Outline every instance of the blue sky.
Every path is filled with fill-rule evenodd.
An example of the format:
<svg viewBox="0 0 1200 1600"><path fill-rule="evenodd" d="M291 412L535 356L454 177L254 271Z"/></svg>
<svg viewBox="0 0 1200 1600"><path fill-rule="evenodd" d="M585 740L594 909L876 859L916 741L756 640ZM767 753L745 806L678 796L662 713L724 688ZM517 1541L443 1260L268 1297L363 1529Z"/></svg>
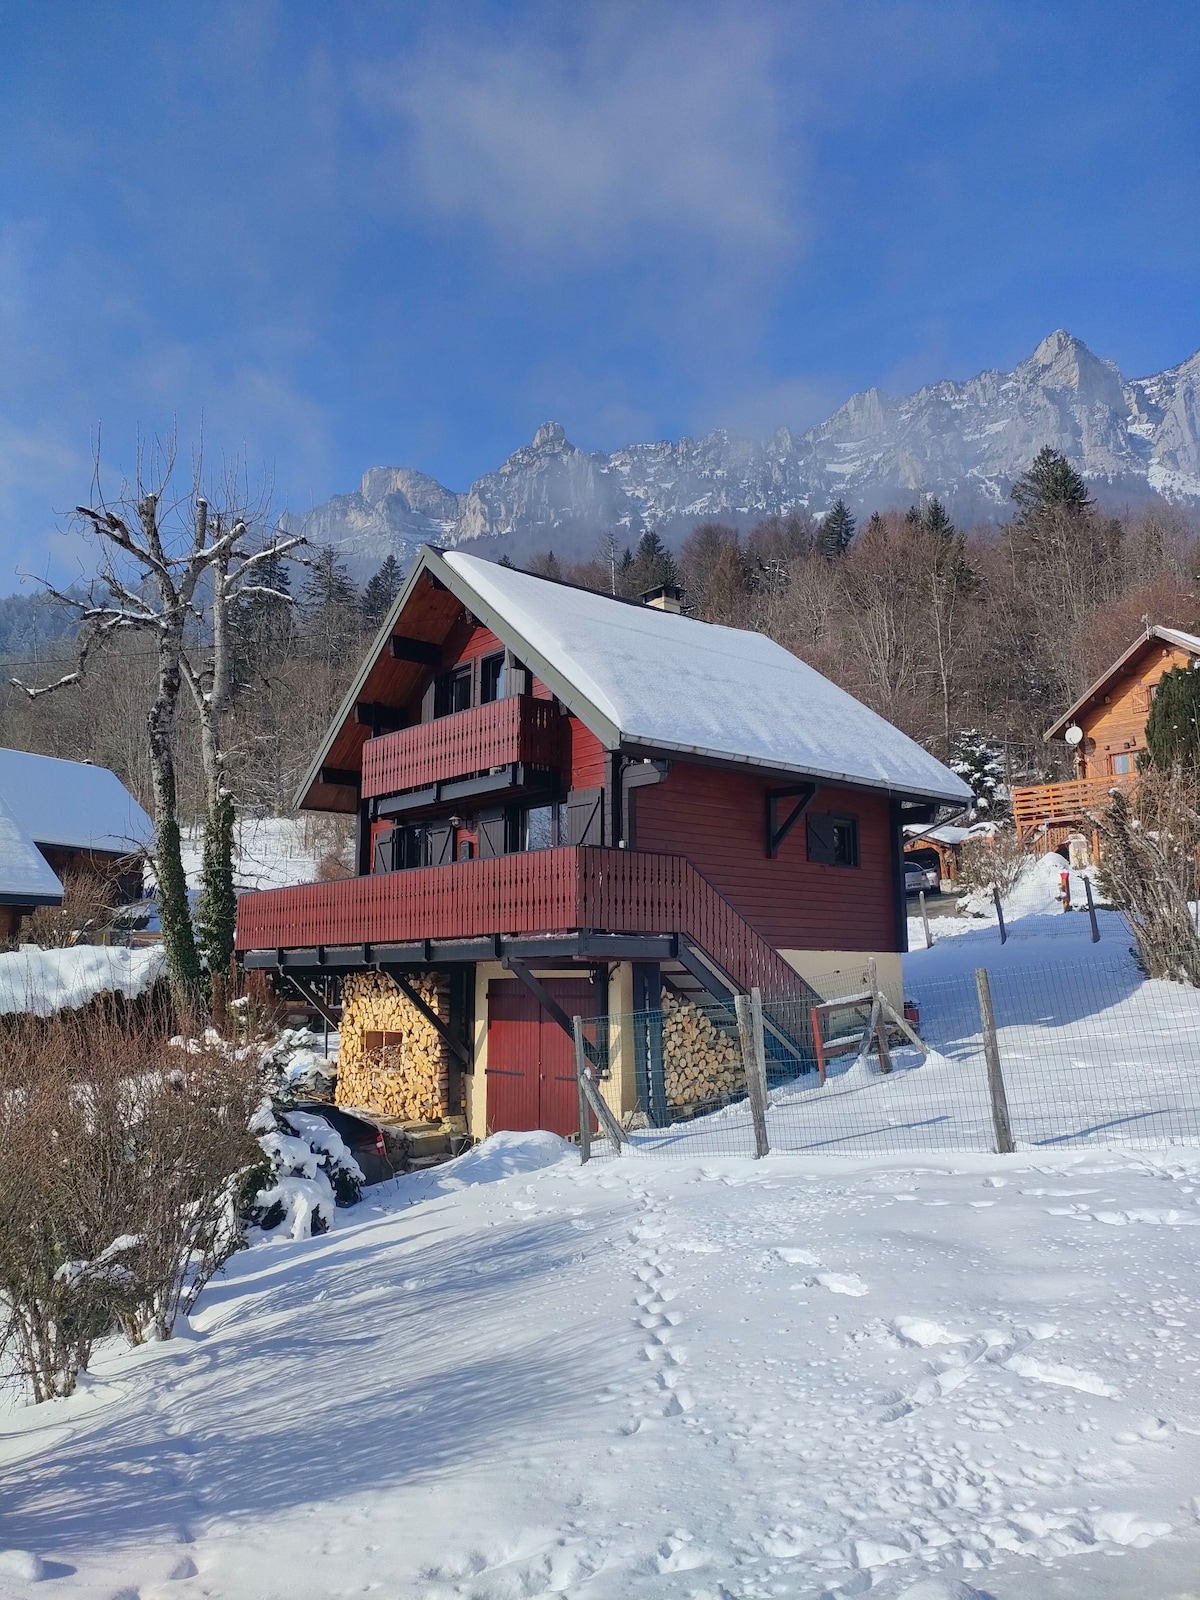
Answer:
<svg viewBox="0 0 1200 1600"><path fill-rule="evenodd" d="M1135 376L1182 360L1200 345L1200 24L1194 3L1056 0L761 3L384 4L257 0L197 5L0 0L0 592L65 556L58 514L87 493L96 428L110 478L131 467L138 438L176 427L186 451L202 427L208 459L239 456L295 511L352 487L371 464L413 465L461 489L554 417L587 449L726 426L755 434L812 424L860 387L904 392L932 379L1012 365L1060 325Z"/></svg>

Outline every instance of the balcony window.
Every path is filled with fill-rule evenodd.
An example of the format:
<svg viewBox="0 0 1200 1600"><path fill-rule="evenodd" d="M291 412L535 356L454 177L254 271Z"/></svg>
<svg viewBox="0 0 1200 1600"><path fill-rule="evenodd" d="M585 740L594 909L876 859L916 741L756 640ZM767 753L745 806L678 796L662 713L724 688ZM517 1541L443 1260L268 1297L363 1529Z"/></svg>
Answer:
<svg viewBox="0 0 1200 1600"><path fill-rule="evenodd" d="M1125 752L1111 755L1110 759L1111 775L1124 775L1132 773L1135 769L1135 758L1133 752Z"/></svg>
<svg viewBox="0 0 1200 1600"><path fill-rule="evenodd" d="M503 652L482 658L480 665L480 704L491 703L505 697L505 673L504 668L505 658Z"/></svg>
<svg viewBox="0 0 1200 1600"><path fill-rule="evenodd" d="M472 668L468 665L442 674L435 680L434 703L434 717L438 718L470 709L472 702Z"/></svg>
<svg viewBox="0 0 1200 1600"><path fill-rule="evenodd" d="M568 843L568 819L566 802L518 808L511 815L509 838L509 849L513 851L531 851L548 849Z"/></svg>

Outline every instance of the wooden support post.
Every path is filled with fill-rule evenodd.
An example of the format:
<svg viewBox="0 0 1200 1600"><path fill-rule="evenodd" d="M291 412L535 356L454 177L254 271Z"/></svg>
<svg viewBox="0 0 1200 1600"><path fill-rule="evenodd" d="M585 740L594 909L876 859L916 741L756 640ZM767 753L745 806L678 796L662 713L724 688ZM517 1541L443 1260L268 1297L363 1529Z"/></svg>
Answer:
<svg viewBox="0 0 1200 1600"><path fill-rule="evenodd" d="M814 1048L818 1066L819 1084L823 1087L826 1081L826 1061L820 1025L820 1006L813 1006L810 1010L810 1015L814 1044Z"/></svg>
<svg viewBox="0 0 1200 1600"><path fill-rule="evenodd" d="M874 1034L881 1073L891 1073L892 1064L886 1036L886 1022L883 1016L883 998L878 984L876 963L873 956L868 961L868 975L872 1004L868 1032L865 1038L863 1055L867 1053L871 1034Z"/></svg>
<svg viewBox="0 0 1200 1600"><path fill-rule="evenodd" d="M1013 1153L1015 1149L1002 1070L987 969L979 968L975 972L982 1029L996 1153Z"/></svg>
<svg viewBox="0 0 1200 1600"><path fill-rule="evenodd" d="M925 891L921 890L919 894L919 902L924 931L925 945L927 949L931 948L933 943L926 903Z"/></svg>
<svg viewBox="0 0 1200 1600"><path fill-rule="evenodd" d="M1001 945L1005 943L1007 938L1006 928L1000 894L998 887L994 885L993 890L994 905L997 913Z"/></svg>
<svg viewBox="0 0 1200 1600"><path fill-rule="evenodd" d="M1091 881L1085 874L1084 879L1085 894L1091 929L1091 943L1099 942L1100 937Z"/></svg>
<svg viewBox="0 0 1200 1600"><path fill-rule="evenodd" d="M588 1066L583 1046L583 1036L582 1019L576 1015L572 1020L578 1096L578 1121L581 1164L587 1164L591 1154L591 1116L585 1084Z"/></svg>
<svg viewBox="0 0 1200 1600"><path fill-rule="evenodd" d="M754 988L749 997L740 993L735 996L735 1009L755 1138L755 1157L761 1158L770 1152L766 1123L767 1098L765 1068L765 1054L761 992Z"/></svg>
<svg viewBox="0 0 1200 1600"><path fill-rule="evenodd" d="M570 1030L575 1042L577 1078L584 1096L595 1115L600 1128L613 1140L619 1153L621 1146L631 1144L626 1131L610 1109L599 1090L590 1069L592 1052L583 1036L583 1020L576 1016L571 1019ZM585 1061L586 1067L582 1074L578 1074L578 1063L581 1058Z"/></svg>

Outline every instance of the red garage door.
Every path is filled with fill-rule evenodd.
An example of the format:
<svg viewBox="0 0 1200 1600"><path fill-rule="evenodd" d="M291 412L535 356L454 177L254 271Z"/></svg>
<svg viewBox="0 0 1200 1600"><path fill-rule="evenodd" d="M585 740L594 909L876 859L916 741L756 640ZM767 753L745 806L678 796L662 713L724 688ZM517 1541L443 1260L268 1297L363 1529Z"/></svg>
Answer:
<svg viewBox="0 0 1200 1600"><path fill-rule="evenodd" d="M578 1129L578 1100L572 1039L546 1011L518 979L491 980L488 987L487 1090L487 1122L489 1131L546 1129L565 1136ZM540 979L566 1015L594 1016L597 991L588 979Z"/></svg>

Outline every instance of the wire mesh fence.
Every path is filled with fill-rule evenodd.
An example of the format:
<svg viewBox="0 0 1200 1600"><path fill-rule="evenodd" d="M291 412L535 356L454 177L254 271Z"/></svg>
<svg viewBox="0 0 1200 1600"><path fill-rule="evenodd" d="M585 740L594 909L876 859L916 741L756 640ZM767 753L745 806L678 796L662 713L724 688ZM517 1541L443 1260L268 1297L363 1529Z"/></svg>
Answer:
<svg viewBox="0 0 1200 1600"><path fill-rule="evenodd" d="M1160 1148L1200 1144L1200 990L1184 983L1145 977L1126 949L1113 942L1069 961L984 964L994 1024L992 1073L976 970L915 982L911 996L898 991L898 973L879 978L866 965L825 976L810 1002L763 995L762 1053L766 1084L765 1133L771 1151L858 1154L996 1150L1010 1137L1017 1148L1104 1147ZM591 1070L637 1156L755 1155L755 1117L750 1092L756 1063L732 1006L673 999L668 992L661 1008L587 1024ZM592 1142L593 1155L614 1155L617 1141L601 1134Z"/></svg>

